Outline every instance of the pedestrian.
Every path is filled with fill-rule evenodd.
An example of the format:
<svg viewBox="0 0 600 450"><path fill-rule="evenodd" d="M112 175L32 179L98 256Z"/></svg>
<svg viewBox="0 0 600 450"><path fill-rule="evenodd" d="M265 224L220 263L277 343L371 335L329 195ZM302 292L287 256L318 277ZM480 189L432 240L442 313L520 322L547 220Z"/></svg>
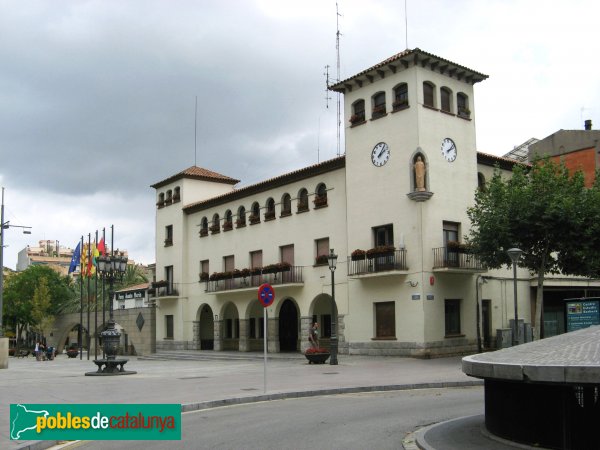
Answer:
<svg viewBox="0 0 600 450"><path fill-rule="evenodd" d="M35 356L38 361L40 360L40 354L39 356L40 349L39 342L36 342L35 346L34 353Z"/></svg>
<svg viewBox="0 0 600 450"><path fill-rule="evenodd" d="M311 343L312 347L316 349L319 348L318 333L319 325L315 320L309 330L309 342Z"/></svg>

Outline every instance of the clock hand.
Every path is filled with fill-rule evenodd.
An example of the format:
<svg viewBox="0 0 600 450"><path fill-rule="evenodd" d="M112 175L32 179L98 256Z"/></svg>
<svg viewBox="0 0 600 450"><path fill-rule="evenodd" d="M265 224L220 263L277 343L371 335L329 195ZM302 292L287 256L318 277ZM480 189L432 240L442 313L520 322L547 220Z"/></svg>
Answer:
<svg viewBox="0 0 600 450"><path fill-rule="evenodd" d="M385 151L385 148L381 148L383 149L379 152L378 157L378 158L382 156L382 155Z"/></svg>

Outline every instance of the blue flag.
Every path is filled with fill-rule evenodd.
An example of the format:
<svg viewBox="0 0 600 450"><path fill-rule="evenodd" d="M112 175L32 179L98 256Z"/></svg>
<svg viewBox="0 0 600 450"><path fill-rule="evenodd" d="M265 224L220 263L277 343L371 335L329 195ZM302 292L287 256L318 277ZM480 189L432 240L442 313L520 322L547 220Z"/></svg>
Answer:
<svg viewBox="0 0 600 450"><path fill-rule="evenodd" d="M69 268L68 275L76 270L80 262L80 248L81 242L79 242L76 248L73 253Z"/></svg>

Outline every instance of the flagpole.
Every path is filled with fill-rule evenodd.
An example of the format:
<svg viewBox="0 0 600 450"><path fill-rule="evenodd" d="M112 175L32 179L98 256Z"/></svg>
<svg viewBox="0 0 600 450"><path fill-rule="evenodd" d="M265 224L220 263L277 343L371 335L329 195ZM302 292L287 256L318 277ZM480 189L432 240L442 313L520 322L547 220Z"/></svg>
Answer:
<svg viewBox="0 0 600 450"><path fill-rule="evenodd" d="M103 276L102 279L102 322L103 330L105 329L106 325L106 319L105 314L106 316L105 299L105 280ZM105 234L105 228L103 228L103 234L102 238L104 243L104 249L103 253L106 254L106 248L105 250L106 245ZM103 344L103 359L106 359L106 357L104 349L104 342Z"/></svg>
<svg viewBox="0 0 600 450"><path fill-rule="evenodd" d="M78 338L79 344L79 350L80 360L82 360L82 348L83 330L82 332L83 324L83 260L80 256L80 315L79 334ZM81 253L83 256L84 248L84 238L82 234L81 241Z"/></svg>
<svg viewBox="0 0 600 450"><path fill-rule="evenodd" d="M90 289L91 288L89 268L91 255L91 233L88 233L88 250L86 270L87 282L87 337L86 341L87 347L87 359L89 360L90 353L89 349L90 339Z"/></svg>
<svg viewBox="0 0 600 450"><path fill-rule="evenodd" d="M98 300L97 302L98 296L98 272L99 271L95 270L95 287L94 291L95 291L94 299L95 311L95 324L94 335L95 355L95 359L98 359L98 354L97 350L98 346ZM95 241L97 247L98 244L98 230L96 230Z"/></svg>

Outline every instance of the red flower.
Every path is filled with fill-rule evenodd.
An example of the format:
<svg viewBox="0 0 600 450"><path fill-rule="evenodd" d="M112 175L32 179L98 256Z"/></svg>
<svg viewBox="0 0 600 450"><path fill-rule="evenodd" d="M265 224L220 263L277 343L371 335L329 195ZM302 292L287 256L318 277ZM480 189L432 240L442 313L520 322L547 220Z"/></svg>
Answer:
<svg viewBox="0 0 600 450"><path fill-rule="evenodd" d="M310 347L312 348L308 348L305 352L305 354L326 353L330 353L329 352L327 349L323 348L316 348Z"/></svg>

